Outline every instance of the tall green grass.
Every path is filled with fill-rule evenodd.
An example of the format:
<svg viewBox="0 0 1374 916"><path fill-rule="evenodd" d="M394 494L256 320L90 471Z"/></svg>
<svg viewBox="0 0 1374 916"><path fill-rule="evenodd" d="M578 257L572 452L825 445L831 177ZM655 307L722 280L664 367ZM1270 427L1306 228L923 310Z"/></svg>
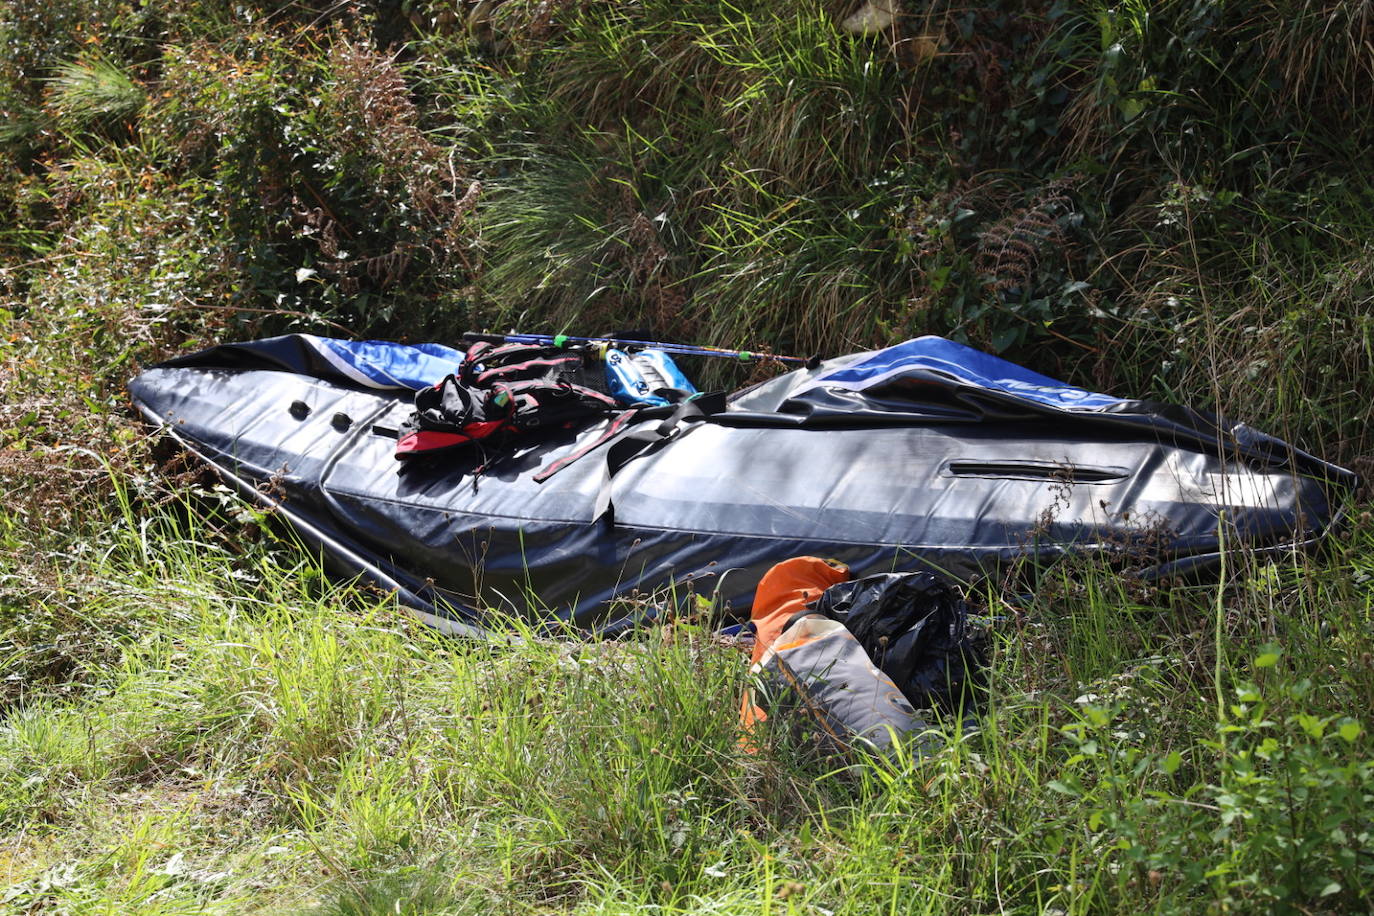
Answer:
<svg viewBox="0 0 1374 916"><path fill-rule="evenodd" d="M627 642L592 644L534 638L512 647L455 642L418 627L386 601L335 585L269 541L243 550L205 541L174 511L117 524L95 572L111 605L138 624L109 635L117 652L81 672L81 694L27 697L0 726L0 830L23 855L3 864L9 902L23 910L346 912L617 911L649 903L671 912L829 910L838 913L1008 911L1122 912L1367 905L1368 821L1374 790L1366 710L1374 689L1368 655L1369 592L1352 579L1367 572L1374 535L1366 526L1328 568L1264 566L1218 589L1134 594L1105 573L1083 568L999 624L989 702L971 727L942 726L943 748L894 760L818 759L780 730L752 754L740 749L736 720L746 658L702 629L678 624Z"/></svg>

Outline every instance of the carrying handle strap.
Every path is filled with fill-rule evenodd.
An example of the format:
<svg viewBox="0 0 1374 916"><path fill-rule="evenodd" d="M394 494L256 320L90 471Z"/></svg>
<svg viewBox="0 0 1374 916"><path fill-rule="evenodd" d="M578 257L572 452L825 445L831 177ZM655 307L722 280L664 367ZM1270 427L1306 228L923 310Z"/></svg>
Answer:
<svg viewBox="0 0 1374 916"><path fill-rule="evenodd" d="M621 436L608 449L602 480L594 510L594 521L606 516L609 524L615 524L611 498L611 488L613 477L632 460L655 452L678 434L685 423L703 421L726 408L726 397L724 391L691 396L676 405L671 415L657 426ZM640 413L641 419L649 411Z"/></svg>

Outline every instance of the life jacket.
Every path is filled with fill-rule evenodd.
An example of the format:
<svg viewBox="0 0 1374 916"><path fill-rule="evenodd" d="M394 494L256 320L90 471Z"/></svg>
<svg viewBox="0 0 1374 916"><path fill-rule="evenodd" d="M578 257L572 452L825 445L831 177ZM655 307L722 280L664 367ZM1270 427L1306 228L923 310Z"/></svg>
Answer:
<svg viewBox="0 0 1374 916"><path fill-rule="evenodd" d="M400 427L395 455L399 459L411 459L497 441L543 429L570 429L619 410L619 403L606 389L605 376L593 353L585 348L563 348L522 344L495 345L483 341L470 346L458 371L415 394L415 410Z"/></svg>

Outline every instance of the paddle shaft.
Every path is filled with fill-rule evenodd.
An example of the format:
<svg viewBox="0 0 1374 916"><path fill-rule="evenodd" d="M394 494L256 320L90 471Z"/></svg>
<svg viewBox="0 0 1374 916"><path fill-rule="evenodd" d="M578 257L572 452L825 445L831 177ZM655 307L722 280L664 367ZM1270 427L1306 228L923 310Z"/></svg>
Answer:
<svg viewBox="0 0 1374 916"><path fill-rule="evenodd" d="M660 342L603 338L574 337L565 335L499 334L466 333L462 336L467 342L512 343L534 344L560 347L569 344L603 344L619 346L657 349L673 355L690 355L720 358L730 358L742 361L771 360L787 364L806 365L812 362L804 358L746 351L734 351L721 348Z"/></svg>

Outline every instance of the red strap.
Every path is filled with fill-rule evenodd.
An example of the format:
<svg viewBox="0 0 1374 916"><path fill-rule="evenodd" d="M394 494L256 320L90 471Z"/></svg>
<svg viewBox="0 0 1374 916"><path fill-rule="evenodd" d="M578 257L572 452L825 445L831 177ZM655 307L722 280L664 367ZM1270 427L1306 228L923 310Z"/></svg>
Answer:
<svg viewBox="0 0 1374 916"><path fill-rule="evenodd" d="M541 379L492 383L490 390L504 392L513 399L521 395L530 395L540 404L549 404L558 399L574 396L585 401L590 401L610 409L616 409L621 406L614 398L589 387L571 383L558 383L552 385ZM547 398L540 397L548 394Z"/></svg>
<svg viewBox="0 0 1374 916"><path fill-rule="evenodd" d="M481 373L474 378L474 384L480 386L539 368L552 369L565 365L580 366L582 361L580 356L560 356L558 357L535 359L522 362L496 366Z"/></svg>
<svg viewBox="0 0 1374 916"><path fill-rule="evenodd" d="M613 421L604 432L592 442L571 454L565 456L552 463L533 477L536 482L542 482L588 453L616 436L639 413L638 409L631 409L622 414Z"/></svg>
<svg viewBox="0 0 1374 916"><path fill-rule="evenodd" d="M398 439L395 455L398 459L402 459L425 453L462 446L488 438L508 422L504 420L482 422L466 425L461 432L444 432L432 430L420 430Z"/></svg>

